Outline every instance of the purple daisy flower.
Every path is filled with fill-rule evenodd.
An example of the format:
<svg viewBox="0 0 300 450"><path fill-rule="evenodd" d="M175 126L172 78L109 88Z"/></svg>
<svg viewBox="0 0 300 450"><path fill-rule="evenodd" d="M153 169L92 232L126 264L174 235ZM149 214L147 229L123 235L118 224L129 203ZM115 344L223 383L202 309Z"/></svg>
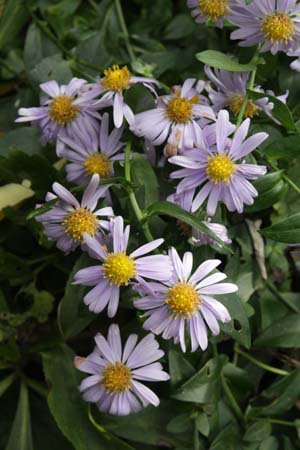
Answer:
<svg viewBox="0 0 300 450"><path fill-rule="evenodd" d="M135 126L130 128L138 136L143 136L154 145L159 145L163 143L167 140L167 145L165 149L166 154L170 155L185 147L193 147L197 139L197 135L200 129L197 120L203 117L211 120L215 120L215 115L206 98L199 95L200 93L196 79L186 79L181 88L178 86L174 88L174 92L170 95L159 97L157 101L157 108L143 112L136 115ZM201 88L204 89L204 83L201 83Z"/></svg>
<svg viewBox="0 0 300 450"><path fill-rule="evenodd" d="M209 20L214 22L217 27L222 28L223 26L223 21L227 19L227 16L229 12L229 7L233 7L236 1L228 0L187 0L187 5L191 10L191 14L195 19L196 23L205 23Z"/></svg>
<svg viewBox="0 0 300 450"><path fill-rule="evenodd" d="M169 253L173 266L173 275L166 283L145 283L145 292L148 288L148 293L142 298L133 302L136 308L146 311L144 315L147 319L143 325L146 330L150 330L158 335L162 334L163 339L169 339L173 338L175 343L180 343L183 352L186 352L185 331L191 336L191 348L194 352L199 346L202 350L206 349L208 344L207 333L207 325L214 335L218 335L220 331L218 321L225 323L231 320L229 313L225 306L210 296L236 292L239 288L233 283L218 283L226 278L225 274L219 272L208 276L221 262L220 260L208 260L202 263L192 275L193 257L192 252L186 252L181 260L176 250L172 248Z"/></svg>
<svg viewBox="0 0 300 450"><path fill-rule="evenodd" d="M247 92L246 91L249 78L249 73L228 72L224 70L212 69L208 66L205 66L205 72L210 81L214 84L217 89L216 91L211 85L207 85L206 89L208 93L214 109L217 112L227 107L235 116L239 115L242 106ZM278 123L272 116L271 112L274 107L273 103L268 101L268 97L255 100L248 100L248 101L244 115L247 118L252 118L257 115L262 111L273 120ZM288 96L288 91L285 94L276 98L285 104ZM260 93L266 92L259 86L256 86L254 90ZM274 96L274 92L269 90L265 93Z"/></svg>
<svg viewBox="0 0 300 450"><path fill-rule="evenodd" d="M184 223L177 224L185 236L192 237L190 243L197 247L210 244L213 244L221 247L221 245L208 235L198 229L191 228ZM166 199L170 202L179 205L183 209L189 212L191 212L195 189L185 191L181 194L173 194ZM228 237L228 233L227 229L224 225L216 223L212 223L210 218L202 223L207 226L214 234L226 244L231 244L232 240Z"/></svg>
<svg viewBox="0 0 300 450"><path fill-rule="evenodd" d="M156 394L140 381L153 382L169 380L169 376L158 361L164 354L153 334L149 334L137 344L138 338L137 334L131 334L128 338L123 349L118 325L112 324L109 328L107 340L100 333L95 336L96 345L93 352L85 358L76 357L74 362L77 369L90 375L81 382L80 389L85 401L96 403L100 411L114 415L123 416L140 411L144 407L151 405L158 406L160 402Z"/></svg>
<svg viewBox="0 0 300 450"><path fill-rule="evenodd" d="M127 285L134 280L138 281L143 277L154 280L163 281L169 278L171 273L171 269L169 257L164 255L159 255L143 256L160 246L165 241L162 239L158 239L144 245L127 255L126 253L128 244L130 229L129 225L124 228L123 218L119 216L112 220L111 228L113 241L111 252L106 246L102 246L97 240L88 235L84 234L84 239L86 243L95 256L99 258L103 264L82 269L74 275L74 284L78 284L95 287L86 294L84 298L84 302L93 313L100 313L108 304L108 317L114 317L118 308L120 293L120 288Z"/></svg>
<svg viewBox="0 0 300 450"><path fill-rule="evenodd" d="M136 83L141 83L156 96L155 86L159 87L159 82L153 78L137 76L132 75L126 66L121 68L117 65L113 65L111 68L104 70L104 76L100 78L96 86L96 92L100 85L100 90L103 95L101 99L96 104L102 107L113 106L113 118L115 127L118 128L122 126L124 118L128 122L130 126L133 126L135 121L135 117L133 112L129 106L124 102L124 92Z"/></svg>
<svg viewBox="0 0 300 450"><path fill-rule="evenodd" d="M111 177L114 173L113 168L114 161L119 160L124 160L124 152L119 151L123 149L124 145L120 140L123 130L123 128L115 129L109 134L109 116L106 112L102 118L101 124L99 124L97 130L93 129L88 132L85 130L81 135L75 138L63 137L61 139L66 146L60 155L69 161L66 167L67 177L68 181L81 185L82 184L86 185L90 181L92 174L97 174L103 179Z"/></svg>
<svg viewBox="0 0 300 450"><path fill-rule="evenodd" d="M224 202L229 211L237 211L242 214L244 204L249 205L254 204L254 199L258 194L256 188L247 180L253 180L266 173L266 167L242 162L238 165L236 161L243 158L250 153L268 138L268 134L263 132L255 134L245 140L250 126L250 119L245 120L235 133L232 140L227 137L234 126L229 122L229 113L225 110L221 110L218 116L215 129L216 137L216 147L208 147L204 141L197 149L190 150L183 156L170 157L169 161L184 168L171 174L171 178L184 178L177 187L177 193L181 194L188 189L193 189L202 186L192 203L192 212L196 211L208 197L207 212L210 217L214 215L219 201Z"/></svg>
<svg viewBox="0 0 300 450"><path fill-rule="evenodd" d="M295 50L292 50L288 52L288 56L295 57L297 57L297 59L293 61L290 65L290 68L298 72L300 72L300 47Z"/></svg>
<svg viewBox="0 0 300 450"><path fill-rule="evenodd" d="M99 199L105 195L106 187L99 187L100 177L95 174L90 181L83 194L81 204L73 195L73 194L60 184L56 182L53 185L53 190L55 194L48 193L46 197L46 201L58 199L53 208L49 211L36 217L36 220L43 224L45 232L50 240L57 241L57 247L66 253L74 250L80 245L84 244L83 234L90 236L98 236L100 239L104 231L110 231L110 225L107 220L99 219L99 217L104 216L112 217L114 215L111 207L107 207L96 209Z"/></svg>
<svg viewBox="0 0 300 450"><path fill-rule="evenodd" d="M40 89L48 96L42 96L40 101L41 107L25 108L20 108L18 112L20 116L15 122L31 122L39 127L42 132L41 142L56 141L58 136L69 137L79 134L85 130L98 129L98 119L102 118L96 111L97 107L94 106L92 101L99 95L99 89L98 92L94 89L83 79L73 78L68 85L63 85L59 86L54 80L40 84ZM57 152L60 157L61 143L57 145Z"/></svg>
<svg viewBox="0 0 300 450"><path fill-rule="evenodd" d="M263 52L270 51L273 55L280 51L287 53L290 49L298 46L300 35L300 28L299 24L300 20L300 4L295 0L253 0L250 4L246 4L244 0L237 0L236 5L231 11L229 15L229 20L240 28L231 33L231 39L241 39L240 46L248 47L262 44L260 51Z"/></svg>

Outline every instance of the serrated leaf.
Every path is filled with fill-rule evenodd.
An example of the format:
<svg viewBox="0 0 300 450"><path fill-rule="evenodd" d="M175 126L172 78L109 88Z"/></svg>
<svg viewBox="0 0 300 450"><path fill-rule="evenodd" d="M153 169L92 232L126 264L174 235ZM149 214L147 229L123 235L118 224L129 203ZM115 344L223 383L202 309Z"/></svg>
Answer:
<svg viewBox="0 0 300 450"><path fill-rule="evenodd" d="M257 65L256 61L252 61L247 64L240 64L237 59L233 57L218 51L212 50L206 50L195 55L198 60L203 63L215 68L221 69L232 72L250 72L255 69ZM262 64L262 58L258 62Z"/></svg>
<svg viewBox="0 0 300 450"><path fill-rule="evenodd" d="M174 350L170 350L168 355L169 367L169 371L171 379L171 384L174 386L178 385L181 382L185 381L189 378L195 373L195 369L183 355L182 353Z"/></svg>
<svg viewBox="0 0 300 450"><path fill-rule="evenodd" d="M246 441L251 442L260 442L270 436L270 435L272 431L272 427L270 423L266 420L262 420L254 423L247 429L243 439Z"/></svg>
<svg viewBox="0 0 300 450"><path fill-rule="evenodd" d="M269 227L262 229L261 232L264 236L273 240L290 244L296 244L300 243L300 213L291 216L283 220L276 223Z"/></svg>

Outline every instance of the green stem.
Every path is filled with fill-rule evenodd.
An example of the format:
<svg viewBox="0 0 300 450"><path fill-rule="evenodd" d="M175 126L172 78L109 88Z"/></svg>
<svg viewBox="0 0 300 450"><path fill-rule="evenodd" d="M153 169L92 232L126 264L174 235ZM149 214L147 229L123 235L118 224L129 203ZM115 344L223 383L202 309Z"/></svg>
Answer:
<svg viewBox="0 0 300 450"><path fill-rule="evenodd" d="M299 428L299 424L294 422L287 421L279 419L268 419L268 422L272 424L275 424L290 427L294 427Z"/></svg>
<svg viewBox="0 0 300 450"><path fill-rule="evenodd" d="M131 61L132 64L136 59L133 49L131 45L128 31L123 12L120 0L115 0L115 6L120 25L121 28L124 36L126 48Z"/></svg>
<svg viewBox="0 0 300 450"><path fill-rule="evenodd" d="M292 305L294 304L288 302L275 287L269 280L266 280L265 282L268 288L279 300L283 302L285 306L289 308L290 310L294 312L299 313L298 307L296 305Z"/></svg>
<svg viewBox="0 0 300 450"><path fill-rule="evenodd" d="M199 434L197 426L197 417L195 417L194 422L194 450L200 450L200 445Z"/></svg>
<svg viewBox="0 0 300 450"><path fill-rule="evenodd" d="M144 234L146 238L150 242L154 240L148 224L144 222L144 217L136 199L134 191L131 185L130 161L131 144L129 141L126 146L125 153L125 178L128 184L126 188L133 209L137 219L141 226L143 230Z"/></svg>
<svg viewBox="0 0 300 450"><path fill-rule="evenodd" d="M258 360L245 352L239 348L237 348L236 351L245 358L247 359L255 365L265 370L266 371L279 375L284 376L288 376L289 374L289 372L281 369L279 369L264 363Z"/></svg>
<svg viewBox="0 0 300 450"><path fill-rule="evenodd" d="M245 419L242 411L233 394L223 374L221 374L221 382L223 390L229 402L236 417L243 427L245 423Z"/></svg>
<svg viewBox="0 0 300 450"><path fill-rule="evenodd" d="M244 115L246 110L249 99L249 97L248 93L246 93L242 106L237 119L236 127L238 128L241 124L243 120ZM248 81L247 89L253 89L256 75L257 70L257 66L251 73L249 83Z"/></svg>
<svg viewBox="0 0 300 450"><path fill-rule="evenodd" d="M101 433L106 433L106 430L100 425L96 422L92 414L91 405L90 403L88 406L88 417L93 426Z"/></svg>

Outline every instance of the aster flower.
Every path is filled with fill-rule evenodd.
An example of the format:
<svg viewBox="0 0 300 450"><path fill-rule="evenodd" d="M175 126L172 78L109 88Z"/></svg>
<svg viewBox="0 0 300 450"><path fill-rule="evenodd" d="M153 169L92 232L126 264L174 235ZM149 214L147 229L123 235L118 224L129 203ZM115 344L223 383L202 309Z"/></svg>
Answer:
<svg viewBox="0 0 300 450"><path fill-rule="evenodd" d="M192 228L187 225L187 224L179 222L178 225L183 234L191 238L191 244L197 247L203 246L204 245L213 244L220 247L222 246L211 237L198 229ZM170 202L179 205L183 209L191 213L192 204L195 191L194 189L185 191L181 194L173 194L166 199ZM226 244L231 244L232 240L228 237L228 233L227 229L224 225L216 223L212 223L210 218L207 220L201 222L206 226L221 240Z"/></svg>
<svg viewBox="0 0 300 450"><path fill-rule="evenodd" d="M149 90L156 95L156 92L154 86L159 86L159 82L153 78L137 76L132 75L126 66L121 68L117 65L113 65L111 68L104 70L104 76L98 80L98 86L100 86L100 90L103 95L101 99L97 103L97 105L102 107L107 106L113 106L113 116L115 127L119 128L122 126L124 118L132 126L134 125L135 117L133 112L129 106L124 102L124 92L130 88L133 85L137 83L141 83Z"/></svg>
<svg viewBox="0 0 300 450"><path fill-rule="evenodd" d="M298 72L300 72L300 47L299 47L295 50L291 50L288 52L288 56L295 57L297 57L297 59L296 59L290 64L290 68Z"/></svg>
<svg viewBox="0 0 300 450"><path fill-rule="evenodd" d="M241 109L247 92L246 91L249 77L249 73L245 72L241 73L237 72L231 72L216 69L212 70L209 66L205 66L205 72L210 81L214 84L217 89L216 91L211 85L207 85L206 89L208 93L214 109L217 112L224 108L228 108L230 112L237 116L239 115ZM257 100L248 100L244 115L245 117L252 118L257 115L262 111L276 122L271 113L272 109L274 108L274 104L268 100L268 96ZM276 98L285 104L288 96L288 91L285 94ZM266 92L259 86L256 86L254 90L260 93ZM267 90L266 94L274 96L274 92Z"/></svg>
<svg viewBox="0 0 300 450"><path fill-rule="evenodd" d="M40 84L40 89L47 95L41 97L40 102L41 106L30 108L20 108L18 112L20 116L15 122L31 122L41 128L42 136L41 140L44 144L48 141L56 141L59 134L63 137L67 136L71 137L75 134L77 134L84 130L97 129L98 121L101 117L96 111L97 107L94 106L92 101L99 95L99 90L91 89L86 80L83 79L73 78L68 85L60 85L54 80ZM61 150L58 144L57 151L59 156Z"/></svg>
<svg viewBox="0 0 300 450"><path fill-rule="evenodd" d="M137 344L138 338L137 334L131 334L128 338L123 349L118 325L113 324L109 328L107 340L100 333L95 336L96 347L93 352L85 358L75 357L75 366L81 371L90 375L81 382L80 389L85 401L96 403L100 411L114 415L123 416L140 411L144 407L151 405L158 406L160 402L155 393L140 381L165 381L170 378L158 361L164 354L155 338L153 334L149 334Z"/></svg>
<svg viewBox="0 0 300 450"><path fill-rule="evenodd" d="M88 292L84 298L84 302L93 313L100 313L108 304L108 317L114 317L118 308L120 293L120 288L127 285L134 280L138 280L143 277L150 279L159 281L168 279L171 272L170 262L168 256L160 255L143 256L160 246L165 241L162 239L158 239L144 245L127 255L127 251L130 229L129 225L124 228L123 217L117 217L112 220L111 228L113 241L111 251L106 247L101 245L98 240L88 235L84 234L84 238L86 243L94 255L98 257L102 264L83 269L76 273L74 277L74 284L78 284L95 287Z"/></svg>
<svg viewBox="0 0 300 450"><path fill-rule="evenodd" d="M75 198L73 194L60 184L56 182L53 185L53 190L55 194L48 193L46 197L46 201L57 199L57 201L51 210L36 217L36 220L42 223L46 234L50 240L57 241L57 247L66 253L68 253L84 243L83 234L90 236L97 236L100 238L103 232L110 230L108 221L98 217L105 216L109 218L113 216L113 211L111 207L107 207L96 209L98 201L105 193L107 187L99 187L100 177L95 174L86 188L83 194L81 203Z"/></svg>
<svg viewBox="0 0 300 450"><path fill-rule="evenodd" d="M89 132L85 131L75 138L64 137L60 138L65 145L65 147L61 154L68 162L66 166L67 180L80 185L82 184L86 185L93 174L97 174L103 179L113 176L113 163L117 160L124 160L124 153L122 150L124 145L120 140L123 130L123 128L115 129L109 134L109 116L106 112L102 118L101 124L99 124L97 130L89 130Z"/></svg>
<svg viewBox="0 0 300 450"><path fill-rule="evenodd" d="M181 87L175 87L174 92L170 95L159 97L157 101L157 108L143 112L136 115L135 126L130 128L138 136L143 136L154 145L159 145L167 141L167 145L165 151L169 155L185 147L192 148L196 140L200 127L196 120L204 117L210 120L215 120L215 115L204 96L199 96L200 92L197 83L197 79L187 79ZM201 83L201 91L204 87L204 83Z"/></svg>
<svg viewBox="0 0 300 450"><path fill-rule="evenodd" d="M175 343L180 343L183 352L186 352L185 332L189 333L191 340L191 348L194 352L199 346L202 350L206 349L208 344L207 331L207 326L215 336L220 332L218 321L225 323L231 320L229 313L224 305L211 296L236 292L239 288L233 283L218 283L226 278L225 274L219 272L208 276L222 261L216 260L208 260L202 263L192 275L193 257L192 252L186 252L181 260L176 250L172 248L169 253L173 267L173 275L166 283L148 283L145 287L148 292L144 297L134 302L136 308L146 311L143 317L147 318L143 325L146 330L150 330L158 335L162 334L163 339L169 339L173 338Z"/></svg>
<svg viewBox="0 0 300 450"><path fill-rule="evenodd" d="M265 52L270 50L273 55L280 51L287 53L290 49L298 46L300 35L300 25L299 27L300 18L299 14L300 10L300 4L295 0L253 0L250 4L246 4L244 0L238 0L236 5L231 11L229 15L229 21L240 28L231 33L231 39L241 39L240 46L248 47L262 44L260 51Z"/></svg>
<svg viewBox="0 0 300 450"><path fill-rule="evenodd" d="M195 19L196 23L204 23L210 20L214 22L218 28L222 28L224 19L226 19L229 12L229 7L232 7L235 3L235 1L229 0L187 0L187 5L191 10L191 14Z"/></svg>
<svg viewBox="0 0 300 450"><path fill-rule="evenodd" d="M201 186L200 190L193 200L192 207L192 212L196 211L208 197L207 212L210 217L214 215L219 201L224 202L229 211L237 211L242 214L244 205L252 205L258 193L254 187L248 180L253 180L266 173L266 167L254 164L250 164L243 162L239 163L235 161L242 159L260 145L269 136L265 132L257 133L245 140L250 126L250 119L245 120L235 133L232 140L227 137L232 126L229 120L229 113L225 110L220 110L216 124L216 147L209 148L204 141L197 149L191 150L183 156L170 157L169 162L185 168L171 174L171 178L184 178L177 187L177 193L180 194L186 190Z"/></svg>

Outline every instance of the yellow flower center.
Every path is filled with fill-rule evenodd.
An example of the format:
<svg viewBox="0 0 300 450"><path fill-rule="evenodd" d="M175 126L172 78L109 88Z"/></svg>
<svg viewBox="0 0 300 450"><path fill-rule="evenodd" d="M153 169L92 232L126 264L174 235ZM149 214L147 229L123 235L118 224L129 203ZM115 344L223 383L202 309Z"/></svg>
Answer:
<svg viewBox="0 0 300 450"><path fill-rule="evenodd" d="M82 241L82 234L85 232L93 237L98 227L98 223L97 219L94 214L83 208L74 211L67 214L66 218L63 220L62 224L65 229L66 233L67 233L71 236L73 240L78 241Z"/></svg>
<svg viewBox="0 0 300 450"><path fill-rule="evenodd" d="M262 23L261 29L267 39L276 44L283 43L288 44L294 37L296 33L295 27L293 22L291 18L284 12L278 12L269 14L265 17Z"/></svg>
<svg viewBox="0 0 300 450"><path fill-rule="evenodd" d="M168 102L166 112L167 116L172 122L181 123L187 123L192 117L192 106L198 102L198 97L196 96L192 97L191 99L179 97L180 96L176 95Z"/></svg>
<svg viewBox="0 0 300 450"><path fill-rule="evenodd" d="M74 97L69 97L65 95L60 95L53 99L49 107L49 115L52 120L56 123L61 126L65 126L76 118L80 109L79 106L73 105Z"/></svg>
<svg viewBox="0 0 300 450"><path fill-rule="evenodd" d="M136 275L136 265L134 261L128 256L123 252L118 253L109 253L107 260L103 265L104 271L104 277L109 279L111 284L119 286L124 285L128 285L130 279Z"/></svg>
<svg viewBox="0 0 300 450"><path fill-rule="evenodd" d="M130 84L131 74L126 65L122 69L117 65L113 65L111 68L104 70L104 77L101 78L101 82L104 90L109 91L114 91L119 92L124 90L129 87Z"/></svg>
<svg viewBox="0 0 300 450"><path fill-rule="evenodd" d="M103 178L107 178L112 175L112 167L110 162L108 158L104 154L98 153L94 153L89 156L83 163L83 165L89 175L98 174L99 174L99 176Z"/></svg>
<svg viewBox="0 0 300 450"><path fill-rule="evenodd" d="M218 155L212 157L208 157L208 162L206 172L212 183L217 184L222 182L229 183L232 176L236 170L236 166L232 161L227 155L222 155L218 154Z"/></svg>
<svg viewBox="0 0 300 450"><path fill-rule="evenodd" d="M176 316L181 316L187 318L195 314L198 308L201 304L201 300L199 295L196 290L191 284L185 283L178 283L170 288L169 287L167 298L165 302L168 306L172 313Z"/></svg>
<svg viewBox="0 0 300 450"><path fill-rule="evenodd" d="M131 385L131 378L132 380L131 370L125 365L119 362L113 364L109 364L103 371L102 383L104 387L108 393L113 394L119 394L129 389Z"/></svg>
<svg viewBox="0 0 300 450"><path fill-rule="evenodd" d="M201 10L202 15L206 15L210 17L212 20L216 21L221 17L225 15L228 11L228 0L199 0L199 6Z"/></svg>
<svg viewBox="0 0 300 450"><path fill-rule="evenodd" d="M229 108L232 113L237 116L239 114L243 104L244 100L244 96L241 94L236 94L232 96L231 96L229 100ZM254 116L259 114L260 110L260 109L253 101L249 100L247 103L247 105L244 113L244 117L249 118L253 118Z"/></svg>

